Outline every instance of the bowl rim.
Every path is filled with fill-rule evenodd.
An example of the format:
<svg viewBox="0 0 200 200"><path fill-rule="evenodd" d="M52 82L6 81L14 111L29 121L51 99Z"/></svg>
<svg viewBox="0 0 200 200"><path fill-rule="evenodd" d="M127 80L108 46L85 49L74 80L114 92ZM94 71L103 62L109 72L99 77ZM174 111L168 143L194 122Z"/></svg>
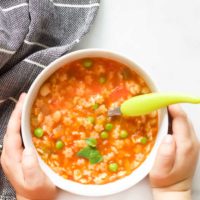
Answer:
<svg viewBox="0 0 200 200"><path fill-rule="evenodd" d="M129 175L113 182L101 185L87 185L64 179L53 171L40 157L36 151L39 160L39 164L44 172L51 180L56 186L66 191L79 195L96 197L101 196L105 196L115 194L123 191L128 189L143 179L150 171L153 165L158 147L161 142L163 138L167 133L168 121L166 108L159 111L159 129L155 144L145 161L136 169ZM30 112L32 105L40 87L54 72L65 64L73 61L79 59L87 57L102 57L117 61L122 63L131 68L139 74L145 81L150 87L153 92L158 92L157 88L152 80L148 74L131 59L121 53L117 53L113 51L104 49L96 49L87 49L75 51L68 54L62 56L51 63L39 74L32 84L28 92L23 106L22 113L21 127L22 129L22 137L25 147L31 147L35 149L32 140L30 128Z"/></svg>

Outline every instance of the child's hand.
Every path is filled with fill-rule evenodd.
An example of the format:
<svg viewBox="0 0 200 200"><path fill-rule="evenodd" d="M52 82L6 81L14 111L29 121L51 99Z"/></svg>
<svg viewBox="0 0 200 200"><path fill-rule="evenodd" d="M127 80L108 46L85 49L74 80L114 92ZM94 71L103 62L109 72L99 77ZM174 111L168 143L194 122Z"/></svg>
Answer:
<svg viewBox="0 0 200 200"><path fill-rule="evenodd" d="M156 160L152 169L150 173L150 181L153 188L153 192L156 199L177 199L175 200L191 199L190 194L192 178L195 170L198 158L199 150L199 143L193 128L186 115L180 107L176 105L169 107L169 111L173 119L172 124L173 131L173 135L169 135L165 136L164 140L159 148Z"/></svg>
<svg viewBox="0 0 200 200"><path fill-rule="evenodd" d="M1 159L1 164L4 171L8 179L14 188L16 192L18 200L50 200L55 198L56 192L56 188L49 179L43 172L40 167L35 153L32 149L26 149L24 150L22 146L22 142L20 134L20 126L22 105L26 94L22 94L13 112L9 121L6 134L4 138L4 145L2 154Z"/></svg>

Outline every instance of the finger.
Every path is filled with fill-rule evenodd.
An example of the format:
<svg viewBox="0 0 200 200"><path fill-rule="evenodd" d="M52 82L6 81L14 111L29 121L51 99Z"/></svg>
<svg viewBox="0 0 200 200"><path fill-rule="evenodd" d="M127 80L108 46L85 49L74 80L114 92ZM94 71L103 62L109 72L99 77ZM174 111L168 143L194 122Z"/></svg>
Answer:
<svg viewBox="0 0 200 200"><path fill-rule="evenodd" d="M10 119L8 123L7 130L7 134L8 136L12 136L18 134L19 131L20 133L20 129L21 115L23 103L25 99L26 94L24 93L22 93L15 107L15 108L12 113Z"/></svg>
<svg viewBox="0 0 200 200"><path fill-rule="evenodd" d="M17 162L15 162L15 160L9 158L5 153L5 151L3 151L1 157L1 166L7 179L8 179L12 186L15 186L22 185L23 182L21 181L23 176L21 167L21 163Z"/></svg>
<svg viewBox="0 0 200 200"><path fill-rule="evenodd" d="M36 154L36 152L31 148L28 149L26 148L23 153L22 165L22 169L24 178L24 187L30 196L34 199L39 199L38 197L45 200L54 199L57 191L56 188L50 180L44 173L40 167L39 164ZM40 191L41 192L43 193L40 194Z"/></svg>
<svg viewBox="0 0 200 200"><path fill-rule="evenodd" d="M186 114L179 105L171 105L173 106L169 106L169 111L171 115L173 120L172 121L172 125L173 133L175 138L178 138L177 142L181 142L180 143L187 141L190 138L192 137L191 133L190 129L191 131L190 123L188 119Z"/></svg>
<svg viewBox="0 0 200 200"><path fill-rule="evenodd" d="M182 117L186 117L186 114L179 104L176 104L168 106L168 108L173 119L174 118L179 116Z"/></svg>
<svg viewBox="0 0 200 200"><path fill-rule="evenodd" d="M169 175L170 171L174 168L173 167L175 161L176 147L175 142L172 135L166 135L161 144L158 150L155 162L153 167L150 173L150 176L153 181L153 182L157 182L161 181L162 178L164 178Z"/></svg>
<svg viewBox="0 0 200 200"><path fill-rule="evenodd" d="M13 158L14 159L20 161L21 157L22 147L22 143L20 134L20 130L21 114L22 106L25 96L25 94L22 94L17 104L16 105L14 110L11 115L9 122L8 121L7 131L4 137L4 145L3 150L6 155L11 159Z"/></svg>
<svg viewBox="0 0 200 200"><path fill-rule="evenodd" d="M193 127L185 112L183 111L179 105L174 105L169 107L169 111L173 119L172 123L173 135L175 139L178 151L183 151L184 154L184 151L191 148L194 144L198 143L198 140Z"/></svg>
<svg viewBox="0 0 200 200"><path fill-rule="evenodd" d="M176 177L178 177L177 180L183 178L183 173L187 177L190 172L192 173L193 172L196 165L195 161L197 160L196 156L198 155L197 147L198 141L195 134L194 130L186 114L181 108L181 107L177 105L169 106L169 110L171 115L173 119L172 123L173 133L174 138L176 142L177 151L176 152L176 158L173 171L174 171ZM185 161L188 160L188 162Z"/></svg>
<svg viewBox="0 0 200 200"><path fill-rule="evenodd" d="M42 183L43 177L44 179L44 174L41 169L39 165L39 164L35 151L31 148L27 148L23 151L22 164L22 169L24 177L24 181L25 185L27 185L31 188L39 188Z"/></svg>

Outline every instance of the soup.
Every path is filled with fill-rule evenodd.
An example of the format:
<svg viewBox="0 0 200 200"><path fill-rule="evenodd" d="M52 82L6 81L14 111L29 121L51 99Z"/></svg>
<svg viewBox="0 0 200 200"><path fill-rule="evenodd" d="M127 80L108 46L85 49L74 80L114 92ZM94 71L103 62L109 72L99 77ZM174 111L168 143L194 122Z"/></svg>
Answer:
<svg viewBox="0 0 200 200"><path fill-rule="evenodd" d="M117 107L125 100L134 96L152 92L141 76L126 66L113 60L98 57L80 59L63 66L54 73L41 87L34 102L31 112L31 129L33 141L38 153L47 165L58 174L64 178L84 184L105 184L122 178L128 175L141 165L150 152L155 142L158 130L158 114L156 111L144 116L136 117L109 117L107 113L109 109Z"/></svg>

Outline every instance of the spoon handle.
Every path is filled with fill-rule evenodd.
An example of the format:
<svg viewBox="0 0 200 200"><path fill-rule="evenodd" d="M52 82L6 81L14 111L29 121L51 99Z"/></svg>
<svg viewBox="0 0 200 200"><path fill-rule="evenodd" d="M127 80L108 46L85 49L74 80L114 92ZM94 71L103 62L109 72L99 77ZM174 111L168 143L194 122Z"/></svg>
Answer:
<svg viewBox="0 0 200 200"><path fill-rule="evenodd" d="M172 104L181 103L191 103L196 104L200 103L200 97L197 97L184 94L176 93L148 93L150 94L141 95L133 97L123 102L120 107L121 114L125 116L135 116L144 115L149 113L153 111L167 106Z"/></svg>

